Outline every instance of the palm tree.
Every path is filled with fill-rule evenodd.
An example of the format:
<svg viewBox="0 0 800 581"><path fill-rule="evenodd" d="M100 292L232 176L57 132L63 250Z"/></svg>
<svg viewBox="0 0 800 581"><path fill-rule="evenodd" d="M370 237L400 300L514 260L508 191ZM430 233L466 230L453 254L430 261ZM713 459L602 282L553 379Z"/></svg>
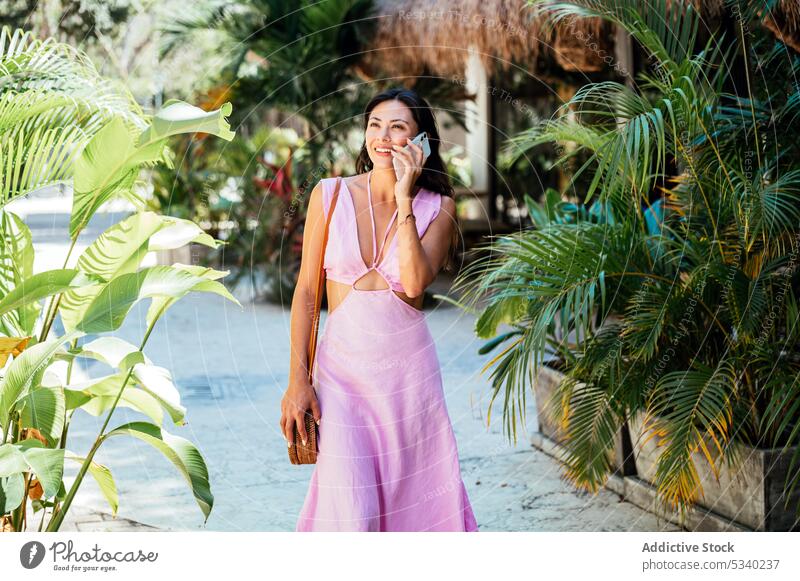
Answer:
<svg viewBox="0 0 800 581"><path fill-rule="evenodd" d="M566 475L577 485L595 491L609 475L616 432L632 415L643 411L663 447L655 480L663 505L686 512L702 491L691 454L699 449L713 468L737 458L738 444L788 448L800 439L800 344L797 255L800 250L800 154L796 138L800 116L800 90L793 79L800 70L800 58L755 27L754 40L743 33L748 20L738 21L737 39L714 35L697 51L700 19L691 6L674 0L640 1L576 0L536 4L554 22L568 18L602 17L627 30L652 59L652 67L639 76L637 87L609 81L585 86L563 107L567 114L522 132L506 145L512 159L540 143L576 143L558 163L584 151L589 157L576 173L594 173L584 201L592 212L531 205L539 219L534 228L484 245L490 252L460 275L455 287L463 289L467 306L485 294L491 298L476 323L479 336L492 339L484 349L506 348L492 361L494 396L503 393L505 431L516 438L516 415L523 417L525 388L535 377L549 348L562 356L566 377L549 405L564 430ZM745 80L745 95L733 93L724 85L736 64ZM756 16L755 2L736 2L739 15ZM800 473L795 469L785 485L793 489ZM512 331L496 336L501 323L511 324ZM569 342L556 335L556 321L563 330ZM745 53L741 60L724 46Z"/></svg>

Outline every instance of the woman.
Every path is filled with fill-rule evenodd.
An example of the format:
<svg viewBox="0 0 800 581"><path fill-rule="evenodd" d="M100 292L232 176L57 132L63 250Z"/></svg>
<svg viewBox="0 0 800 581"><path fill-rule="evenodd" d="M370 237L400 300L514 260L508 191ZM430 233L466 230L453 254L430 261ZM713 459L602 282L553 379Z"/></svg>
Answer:
<svg viewBox="0 0 800 581"><path fill-rule="evenodd" d="M306 441L303 412L310 408L320 428L317 462L297 524L296 531L477 531L477 524L461 477L456 443L444 399L438 358L422 308L423 293L445 262L453 245L455 206L448 177L439 154L439 133L428 103L411 90L393 89L373 97L364 113L365 141L356 164L357 175L343 179L331 221L324 261L329 312L318 344L313 388L308 382L306 365L315 284L325 224L337 178L325 178L311 191L299 281L293 299L291 319L292 348L290 382L282 402L281 429L290 446L295 426L301 440ZM432 153L423 165L422 148L411 143L409 152L401 151L422 130L428 133ZM391 160L397 159L403 168L398 181ZM379 246L377 233L384 233Z"/></svg>

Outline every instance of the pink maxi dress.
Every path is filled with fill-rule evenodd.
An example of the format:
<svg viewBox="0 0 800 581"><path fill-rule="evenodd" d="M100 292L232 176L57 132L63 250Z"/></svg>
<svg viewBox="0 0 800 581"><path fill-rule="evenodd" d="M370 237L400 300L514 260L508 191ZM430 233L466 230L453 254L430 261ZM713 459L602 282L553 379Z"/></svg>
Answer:
<svg viewBox="0 0 800 581"><path fill-rule="evenodd" d="M323 266L329 279L351 285L350 291L326 319L317 347L314 380L321 411L318 458L295 530L301 531L478 531L477 523L461 476L456 440L445 403L440 365L424 312L406 303L393 292L403 290L399 277L396 233L380 264L365 265L359 246L353 197L343 179L330 227ZM439 212L442 195L422 188L411 202L420 238ZM377 290L360 290L353 285L373 268L382 275L390 287ZM326 219L337 178L321 179ZM373 257L378 257L371 191L368 187L372 228ZM397 213L396 209L381 243L381 250Z"/></svg>

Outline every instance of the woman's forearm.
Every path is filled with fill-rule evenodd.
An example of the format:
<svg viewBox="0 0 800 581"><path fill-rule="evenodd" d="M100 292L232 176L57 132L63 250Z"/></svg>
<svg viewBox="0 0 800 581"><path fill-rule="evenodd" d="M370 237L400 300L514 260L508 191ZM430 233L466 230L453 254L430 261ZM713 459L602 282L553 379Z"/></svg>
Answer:
<svg viewBox="0 0 800 581"><path fill-rule="evenodd" d="M289 377L290 385L308 380L307 364L308 360L308 345L311 334L311 326L315 296L313 290L305 285L298 284L294 292L291 310L290 325L290 366Z"/></svg>
<svg viewBox="0 0 800 581"><path fill-rule="evenodd" d="M404 200L398 204L398 242L400 277L406 295L413 298L422 294L433 278L430 265L418 234L414 217L409 219L403 224L403 220L412 212L411 200Z"/></svg>

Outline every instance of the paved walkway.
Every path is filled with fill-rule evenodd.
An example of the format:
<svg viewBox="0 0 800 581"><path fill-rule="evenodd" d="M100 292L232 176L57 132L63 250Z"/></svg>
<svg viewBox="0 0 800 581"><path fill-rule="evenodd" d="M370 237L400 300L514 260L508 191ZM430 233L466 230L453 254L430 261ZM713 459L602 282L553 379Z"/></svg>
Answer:
<svg viewBox="0 0 800 581"><path fill-rule="evenodd" d="M215 505L207 524L181 475L161 454L138 440L115 438L103 444L95 459L112 469L120 494L119 519L111 520L106 503L95 482L87 477L76 498L77 505L65 526L81 530L147 530L144 525L175 530L264 531L293 531L313 467L290 465L279 429L280 401L288 378L290 311L278 305L246 303L243 310L217 296L193 294L178 302L157 325L144 350L155 363L171 370L187 411L187 426L164 426L166 430L195 442L207 460ZM442 366L448 409L456 433L464 481L481 531L638 531L675 530L673 526L603 490L594 496L576 490L562 480L559 462L529 445L529 434L536 430L533 396L529 397L528 423L516 446L505 442L501 424L502 402L496 402L490 427L486 427L486 410L491 393L487 378L479 373L487 359L476 353L482 342L473 336L474 318L444 304L425 312ZM61 266L66 248L65 216L43 213L29 216L36 246L48 251L37 256L37 271ZM78 454L86 454L103 420L83 413L74 416L67 447ZM145 330L144 320L149 301L136 305L116 335L138 345ZM110 369L99 363L83 360L73 371L74 382L108 373ZM79 249L96 237L104 226L120 218L101 214L79 244ZM124 408L119 408L111 427L142 417ZM68 463L65 480L68 487L78 469Z"/></svg>
<svg viewBox="0 0 800 581"><path fill-rule="evenodd" d="M154 532L172 530L165 527L153 527L128 518L114 517L111 513L97 510L79 505L73 505L63 522L59 532ZM39 530L41 514L35 515L29 510L27 532L35 532Z"/></svg>

